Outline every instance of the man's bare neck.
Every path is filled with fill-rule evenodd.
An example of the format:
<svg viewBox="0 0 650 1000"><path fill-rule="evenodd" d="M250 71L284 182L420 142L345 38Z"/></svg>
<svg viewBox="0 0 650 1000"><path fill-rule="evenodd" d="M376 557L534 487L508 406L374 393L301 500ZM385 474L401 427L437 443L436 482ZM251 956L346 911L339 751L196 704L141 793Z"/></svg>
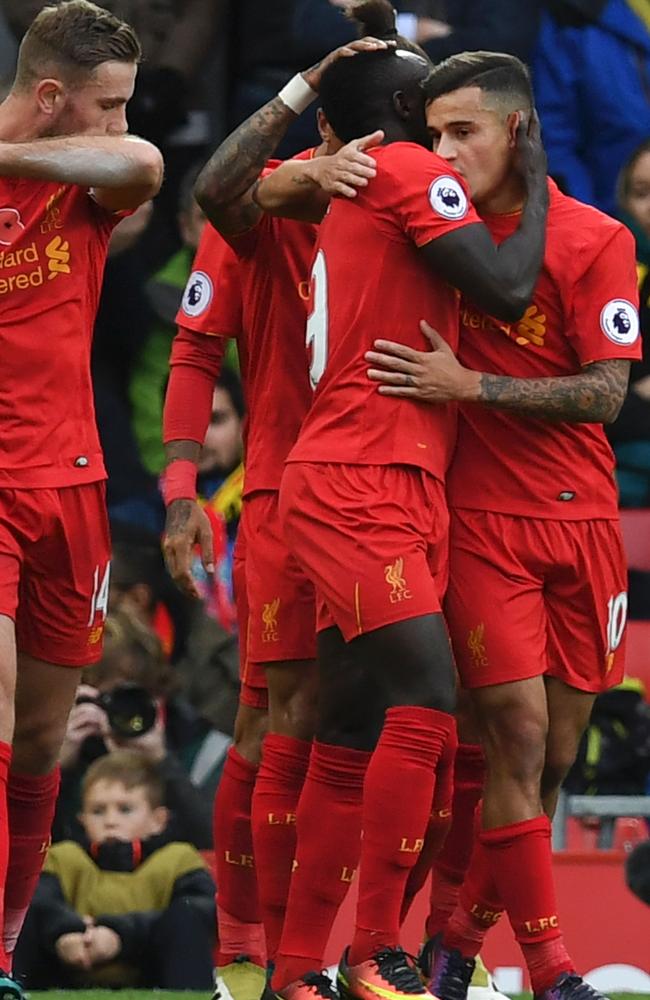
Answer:
<svg viewBox="0 0 650 1000"><path fill-rule="evenodd" d="M28 142L33 141L41 137L41 133L34 116L32 105L12 93L0 105L0 142Z"/></svg>
<svg viewBox="0 0 650 1000"><path fill-rule="evenodd" d="M525 189L522 178L514 169L509 175L506 181L498 190L479 202L474 203L480 215L507 215L522 211L525 201Z"/></svg>

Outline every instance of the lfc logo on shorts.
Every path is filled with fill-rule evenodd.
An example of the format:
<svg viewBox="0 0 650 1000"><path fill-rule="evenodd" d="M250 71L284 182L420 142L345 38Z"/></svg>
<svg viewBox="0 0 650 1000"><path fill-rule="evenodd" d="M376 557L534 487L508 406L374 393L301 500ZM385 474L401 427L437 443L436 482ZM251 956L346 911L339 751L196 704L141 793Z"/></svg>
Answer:
<svg viewBox="0 0 650 1000"><path fill-rule="evenodd" d="M273 601L264 604L262 615L264 626L262 637L262 642L277 642L279 639L277 618L280 605L280 598L276 597Z"/></svg>
<svg viewBox="0 0 650 1000"><path fill-rule="evenodd" d="M485 627L484 623L481 623L469 631L467 645L473 658L474 666L478 668L488 666L488 659L484 641Z"/></svg>
<svg viewBox="0 0 650 1000"><path fill-rule="evenodd" d="M403 574L404 562L404 558L398 557L395 562L385 567L385 579L392 589L388 599L393 603L397 603L404 600L408 600L412 598L412 593L408 588Z"/></svg>

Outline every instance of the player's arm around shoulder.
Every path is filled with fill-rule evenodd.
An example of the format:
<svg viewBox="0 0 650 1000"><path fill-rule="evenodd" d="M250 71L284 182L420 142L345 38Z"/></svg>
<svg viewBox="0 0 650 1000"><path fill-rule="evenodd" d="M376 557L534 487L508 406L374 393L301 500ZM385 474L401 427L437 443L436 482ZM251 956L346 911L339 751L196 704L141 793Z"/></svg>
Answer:
<svg viewBox="0 0 650 1000"><path fill-rule="evenodd" d="M298 74L270 101L252 115L222 142L203 169L197 180L195 194L197 201L214 227L225 236L236 236L256 226L264 210L255 196L265 163L272 157L292 122L310 107L317 98L322 75L337 59L351 57L357 53L386 48L388 43L373 38L364 38L339 47L314 66Z"/></svg>
<svg viewBox="0 0 650 1000"><path fill-rule="evenodd" d="M383 141L384 133L380 130L373 133L351 141L332 154L315 155L311 160L288 160L259 182L253 195L256 204L267 214L306 222L319 223L326 213L331 198L336 196L351 199L375 177L377 171L375 159L366 152Z"/></svg>
<svg viewBox="0 0 650 1000"><path fill-rule="evenodd" d="M521 118L517 132L517 145L520 162L520 171L525 184L526 197L518 229L498 246L493 241L489 230L470 203L460 179L449 169L449 176L440 176L430 187L429 198L433 214L455 224L437 234L433 231L429 240L418 244L429 266L486 312L507 322L514 322L522 317L531 300L543 263L549 198L545 156L537 118L535 114L528 124Z"/></svg>

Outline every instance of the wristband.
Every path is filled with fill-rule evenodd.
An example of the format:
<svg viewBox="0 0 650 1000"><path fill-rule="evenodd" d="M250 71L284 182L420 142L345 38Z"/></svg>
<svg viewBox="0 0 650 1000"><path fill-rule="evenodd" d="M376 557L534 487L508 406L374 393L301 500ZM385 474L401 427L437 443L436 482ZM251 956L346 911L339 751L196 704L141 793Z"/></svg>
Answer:
<svg viewBox="0 0 650 1000"><path fill-rule="evenodd" d="M286 106L295 114L299 116L315 101L318 95L306 81L302 75L298 73L279 91L278 96Z"/></svg>
<svg viewBox="0 0 650 1000"><path fill-rule="evenodd" d="M196 500L196 485L197 467L195 463L189 460L181 459L174 459L165 471L162 478L162 489L163 499L166 507L170 505L173 501L181 499Z"/></svg>

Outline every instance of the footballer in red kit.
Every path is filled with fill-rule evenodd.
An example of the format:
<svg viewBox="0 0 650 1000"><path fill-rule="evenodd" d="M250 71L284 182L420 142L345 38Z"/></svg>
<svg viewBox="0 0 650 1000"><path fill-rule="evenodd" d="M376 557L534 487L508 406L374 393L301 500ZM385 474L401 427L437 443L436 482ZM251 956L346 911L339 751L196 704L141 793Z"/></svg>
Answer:
<svg viewBox="0 0 650 1000"><path fill-rule="evenodd" d="M105 473L95 422L90 372L90 347L109 238L119 219L156 194L162 179L162 157L150 143L127 136L125 107L133 92L140 53L139 42L129 25L86 0L70 0L40 12L21 41L15 80L0 110L0 285L3 362L0 384L0 831L0 899L4 899L4 913L0 913L0 983L7 996L21 996L20 987L10 978L13 949L42 866L42 844L48 840L58 785L57 759L79 677L78 668L99 659L108 597L110 546L104 496Z"/></svg>
<svg viewBox="0 0 650 1000"><path fill-rule="evenodd" d="M331 887L323 900L322 868L352 871L360 867L356 933L340 965L338 985L344 995L360 998L429 995L399 944L399 923L406 882L419 856L436 788L455 745L453 665L440 608L437 574L444 565L447 517L443 483L454 435L453 417L445 406L428 413L419 405L390 410L368 380L364 355L380 329L399 329L414 345L422 341L417 322L425 303L431 304L451 345L458 343L458 288L476 289L482 304L503 317L519 318L527 306L541 262L547 194L539 139L520 129L520 145L530 198L518 231L499 252L473 210L463 180L426 146L421 84L431 67L427 60L398 41L395 48L338 61L323 73L320 91L323 112L340 143L377 129L379 148L369 151L376 175L348 202L331 201L321 225L312 275L312 303L307 332L315 397L288 460L279 496L286 541L313 582L322 605L318 623L320 694L318 731L297 815L299 845L272 987L290 1000L315 987L327 996L327 985L315 977L341 894ZM307 188L303 212L311 198L307 168L292 161L261 182L255 196L261 205L286 181L292 210L299 211L290 191ZM336 837L343 808L331 778L363 751L368 756L362 785L346 786L346 844ZM312 810L320 799L317 828ZM324 862L332 842L337 850Z"/></svg>
<svg viewBox="0 0 650 1000"><path fill-rule="evenodd" d="M242 689L235 735L214 805L220 938L216 958L218 988L238 998L260 993L265 981L266 957L273 961L279 940L295 851L295 814L310 754L316 703L315 589L284 541L278 513L278 494L284 461L296 438L312 396L304 343L310 269L317 229L312 223L280 219L264 212L252 197L258 182L278 165L268 159L295 115L280 94L219 146L199 177L196 195L213 225L206 228L178 319L184 328L177 346L194 330L192 350L204 351L198 343L204 333L237 335L246 403L244 500L237 554L240 624L247 618L242 666ZM191 589L187 557L195 538L201 538L202 518L193 498L195 464L205 427L194 391L184 397L194 428L181 421L170 427L179 368L173 363L166 413L165 438L168 450L166 552L172 575ZM228 330L224 315L224 274L235 267L240 288L241 313L240 330ZM224 846L255 857L257 908L243 871L238 879L224 859ZM299 156L304 163L317 162L331 152L327 124L321 121L322 145ZM302 84L314 98L320 71L316 68ZM274 125L259 143L256 132L271 120ZM170 490L179 469L192 473ZM266 688L268 684L268 734L261 745L266 723ZM272 820L280 814L291 818L283 824ZM358 42L361 49L384 43Z"/></svg>
<svg viewBox="0 0 650 1000"><path fill-rule="evenodd" d="M564 195L548 180L550 200L543 268L527 311L518 322L502 323L472 301L471 290L462 298L459 358L455 357L435 329L422 324L434 349L424 354L381 339L367 356L380 394L439 404L460 402L457 446L448 474L447 496L450 507L450 582L444 607L461 680L470 693L488 768L479 829L468 871L452 871L453 850L434 867L434 885L450 905L430 918L424 959L431 990L444 1000L466 994L482 939L503 910L507 912L526 961L536 998L600 997L578 976L564 945L557 910L551 861L550 824L561 783L573 761L596 694L622 680L627 603L625 562L619 527L613 456L601 425L615 419L626 393L630 362L640 356L634 238L619 222ZM514 133L520 114L532 112L532 96L527 70L514 56L477 52L452 57L435 68L424 85L429 126L437 153L464 176L480 215L499 244L516 228L525 198L516 164Z"/></svg>

